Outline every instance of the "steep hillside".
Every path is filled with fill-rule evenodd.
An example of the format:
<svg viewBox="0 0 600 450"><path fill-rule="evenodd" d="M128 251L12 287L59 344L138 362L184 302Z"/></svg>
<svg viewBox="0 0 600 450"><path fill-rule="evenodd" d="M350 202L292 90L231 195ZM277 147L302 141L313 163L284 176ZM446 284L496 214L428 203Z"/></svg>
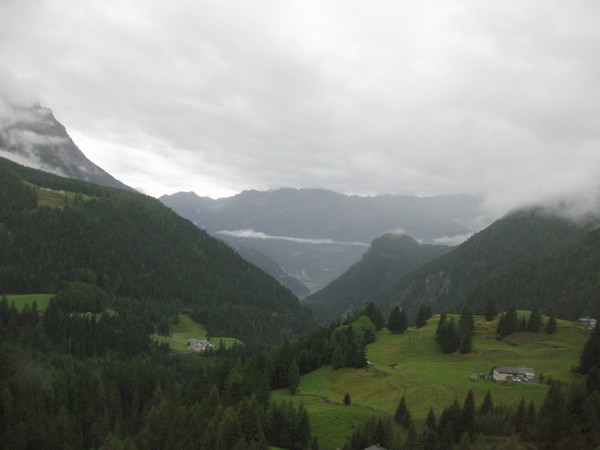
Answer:
<svg viewBox="0 0 600 450"><path fill-rule="evenodd" d="M536 305L546 313L553 312L559 317L574 319L587 316L600 317L600 228L587 234L578 242L555 251L544 257L532 259L492 278L475 289L467 301L481 308L489 301L494 301L499 309L502 310L514 303L518 308L531 308Z"/></svg>
<svg viewBox="0 0 600 450"><path fill-rule="evenodd" d="M20 293L55 292L69 281L83 281L97 285L111 295L173 303L191 309L212 334L238 337L246 342L270 343L297 336L315 327L310 312L300 305L298 299L262 271L245 261L226 245L214 239L152 198L135 193L59 177L17 165L0 158L0 285L4 293Z"/></svg>
<svg viewBox="0 0 600 450"><path fill-rule="evenodd" d="M577 241L586 233L586 229L567 219L553 216L542 209L534 209L511 213L475 235L452 251L403 278L399 284L397 290L392 299L392 304L399 304L413 313L419 304L426 302L433 306L434 311L459 310L478 286L501 273L532 259L542 257Z"/></svg>
<svg viewBox="0 0 600 450"><path fill-rule="evenodd" d="M328 323L338 318L345 313L369 302L380 302L393 293L396 285L402 276L430 261L450 251L450 247L421 244L409 236L394 234L387 234L372 241L371 246L359 262L355 264L340 277L324 288L304 300L304 304L310 307L319 321L323 323Z"/></svg>
<svg viewBox="0 0 600 450"><path fill-rule="evenodd" d="M207 231L237 247L243 246L255 248L268 255L287 273L299 279L314 292L322 288L345 272L349 267L360 259L372 240L386 233L400 231L425 242L459 242L482 226L482 200L476 197L455 195L419 198L412 196L386 195L370 197L350 196L318 189L280 189L266 192L245 191L235 196L216 200L182 192L160 198L162 202Z"/></svg>
<svg viewBox="0 0 600 450"><path fill-rule="evenodd" d="M51 110L37 105L27 107L4 104L0 106L11 111L4 111L0 119L0 156L7 158L21 164L59 175L91 182L101 185L115 187L128 190L132 189L113 177L88 159L76 145L68 134L65 128L54 116Z"/></svg>
<svg viewBox="0 0 600 450"><path fill-rule="evenodd" d="M255 265L273 277L297 296L305 296L309 294L310 290L306 285L296 278L288 274L271 258L259 250L249 247L240 247L236 249L240 255L247 261Z"/></svg>

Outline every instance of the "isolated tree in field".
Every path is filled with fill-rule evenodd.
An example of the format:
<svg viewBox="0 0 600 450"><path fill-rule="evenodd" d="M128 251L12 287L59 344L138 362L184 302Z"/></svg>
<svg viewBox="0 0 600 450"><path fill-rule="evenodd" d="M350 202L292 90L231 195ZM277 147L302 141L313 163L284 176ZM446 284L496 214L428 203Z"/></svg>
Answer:
<svg viewBox="0 0 600 450"><path fill-rule="evenodd" d="M527 324L527 331L530 332L537 333L541 330L542 324L542 318L538 308L534 306L530 314Z"/></svg>
<svg viewBox="0 0 600 450"><path fill-rule="evenodd" d="M547 323L546 328L546 332L547 334L551 334L555 333L557 329L556 318L553 312L551 312L551 314Z"/></svg>
<svg viewBox="0 0 600 450"><path fill-rule="evenodd" d="M344 396L343 400L343 404L346 405L350 405L351 403L351 397L349 393L347 392Z"/></svg>
<svg viewBox="0 0 600 450"><path fill-rule="evenodd" d="M485 309L485 320L488 321L493 321L497 314L497 310L495 301L491 299L487 302Z"/></svg>
<svg viewBox="0 0 600 450"><path fill-rule="evenodd" d="M390 332L395 334L399 334L404 332L408 327L407 318L406 314L404 310L400 310L399 307L395 307L391 312L388 320L387 327Z"/></svg>
<svg viewBox="0 0 600 450"><path fill-rule="evenodd" d="M468 307L464 307L459 320L458 333L457 337L458 343L458 348L459 352L463 354L470 353L472 350L472 337L474 333L474 322L472 310Z"/></svg>
<svg viewBox="0 0 600 450"><path fill-rule="evenodd" d="M497 333L500 338L510 335L516 332L518 328L518 320L515 307L512 304L507 311L507 312L502 314L498 323L497 328Z"/></svg>
<svg viewBox="0 0 600 450"><path fill-rule="evenodd" d="M463 354L467 354L472 352L472 335L468 334L464 334L460 337L460 341L458 349L459 353Z"/></svg>
<svg viewBox="0 0 600 450"><path fill-rule="evenodd" d="M416 328L420 328L426 325L427 321L431 316L431 309L429 305L425 303L420 306L417 314L416 323Z"/></svg>
<svg viewBox="0 0 600 450"><path fill-rule="evenodd" d="M436 343L437 341L439 345L440 336L446 324L447 318L447 316L445 312L441 314L441 315L436 328L435 337Z"/></svg>
<svg viewBox="0 0 600 450"><path fill-rule="evenodd" d="M441 330L438 337L438 341L440 348L442 352L447 354L456 352L458 348L459 343L458 339L459 339L455 323L453 318L451 318L450 321L447 321Z"/></svg>

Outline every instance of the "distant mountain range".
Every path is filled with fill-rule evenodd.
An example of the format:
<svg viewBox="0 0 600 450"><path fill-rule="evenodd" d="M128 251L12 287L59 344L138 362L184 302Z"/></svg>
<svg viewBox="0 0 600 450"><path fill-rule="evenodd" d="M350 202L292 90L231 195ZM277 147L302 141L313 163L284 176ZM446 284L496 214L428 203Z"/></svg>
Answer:
<svg viewBox="0 0 600 450"><path fill-rule="evenodd" d="M216 200L185 192L162 196L162 202L210 233L238 247L242 246L256 248L270 257L286 272L306 284L313 292L323 287L346 271L349 267L360 259L373 239L390 232L406 233L423 242L444 244L460 242L483 226L482 198L462 195L427 197L388 195L370 197L350 196L319 189L286 189L269 191L245 191L235 196Z"/></svg>
<svg viewBox="0 0 600 450"><path fill-rule="evenodd" d="M76 145L68 134L65 128L54 116L50 109L35 105L27 107L4 105L12 110L0 119L0 156L26 166L63 176L127 190L133 190L90 161Z"/></svg>

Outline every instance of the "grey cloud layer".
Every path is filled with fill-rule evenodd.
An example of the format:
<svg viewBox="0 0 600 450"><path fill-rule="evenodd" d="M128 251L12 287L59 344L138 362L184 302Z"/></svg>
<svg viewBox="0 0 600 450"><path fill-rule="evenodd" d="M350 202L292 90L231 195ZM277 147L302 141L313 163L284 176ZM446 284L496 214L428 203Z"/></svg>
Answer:
<svg viewBox="0 0 600 450"><path fill-rule="evenodd" d="M444 2L430 0L416 3L337 1L178 2L168 6L161 2L127 2L117 8L108 2L66 2L8 1L0 5L0 59L2 68L51 106L89 157L121 180L154 195L192 189L201 195L227 195L246 188L265 189L285 186L326 188L348 193L384 193L433 194L463 192L487 193L491 209L502 211L519 204L566 194L598 196L600 169L600 55L599 7L595 2L577 1L514 2L464 0Z"/></svg>

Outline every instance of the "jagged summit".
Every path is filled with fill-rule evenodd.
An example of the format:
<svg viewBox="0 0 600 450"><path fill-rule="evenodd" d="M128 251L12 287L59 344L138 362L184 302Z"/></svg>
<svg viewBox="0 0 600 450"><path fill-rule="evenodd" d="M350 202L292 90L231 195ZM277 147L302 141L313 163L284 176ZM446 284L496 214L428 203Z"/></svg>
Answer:
<svg viewBox="0 0 600 450"><path fill-rule="evenodd" d="M50 109L37 104L29 106L17 106L4 103L0 116L0 155L17 163L58 175L92 182L103 185L129 190L134 190L113 177L88 159L72 140L65 128L55 117Z"/></svg>

